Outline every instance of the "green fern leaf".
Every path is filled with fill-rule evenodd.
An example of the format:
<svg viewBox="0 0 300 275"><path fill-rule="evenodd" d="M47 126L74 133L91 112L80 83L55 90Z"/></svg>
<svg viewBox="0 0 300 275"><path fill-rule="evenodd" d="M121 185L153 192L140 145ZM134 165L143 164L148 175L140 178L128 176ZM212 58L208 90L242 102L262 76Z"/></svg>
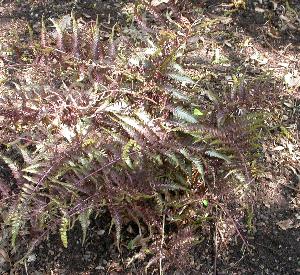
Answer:
<svg viewBox="0 0 300 275"><path fill-rule="evenodd" d="M68 246L68 240L67 233L69 226L69 219L67 217L63 217L61 221L59 232L60 232L60 237L64 247L67 248Z"/></svg>
<svg viewBox="0 0 300 275"><path fill-rule="evenodd" d="M140 147L133 139L129 140L127 144L123 147L122 154L122 158L125 163L132 169L133 169L133 164L129 155L131 149L134 149L139 150L140 148Z"/></svg>
<svg viewBox="0 0 300 275"><path fill-rule="evenodd" d="M122 116L118 115L116 116L131 127L135 129L140 130L143 128L139 122L139 121L131 117L127 116Z"/></svg>
<svg viewBox="0 0 300 275"><path fill-rule="evenodd" d="M57 37L56 36L57 42L57 46L60 51L64 51L63 34L63 29L60 22L55 21L57 20L51 19L50 19L52 22L56 30L56 33Z"/></svg>
<svg viewBox="0 0 300 275"><path fill-rule="evenodd" d="M176 107L173 111L174 116L183 121L190 123L196 123L198 122L196 118L191 114L185 110L181 107Z"/></svg>
<svg viewBox="0 0 300 275"><path fill-rule="evenodd" d="M239 171L236 169L232 169L234 170L229 171L225 177L224 177L225 179L229 177L231 175L241 183L244 184L246 181L245 176Z"/></svg>
<svg viewBox="0 0 300 275"><path fill-rule="evenodd" d="M39 173L39 169L37 169L44 166L44 165L40 163L36 163L38 164L34 164L27 167L21 170L24 172L32 173L33 174L37 174Z"/></svg>
<svg viewBox="0 0 300 275"><path fill-rule="evenodd" d="M31 176L23 175L23 178L30 182L34 183L35 184L38 182L37 179Z"/></svg>
<svg viewBox="0 0 300 275"><path fill-rule="evenodd" d="M13 175L15 179L19 179L21 178L21 174L20 174L18 166L9 158L1 154L0 155L0 160L1 158L3 162L10 168Z"/></svg>
<svg viewBox="0 0 300 275"><path fill-rule="evenodd" d="M169 162L174 166L176 167L180 165L180 161L175 154L176 153L166 153L166 154L168 157Z"/></svg>
<svg viewBox="0 0 300 275"><path fill-rule="evenodd" d="M205 176L204 168L201 160L190 155L186 149L185 148L181 148L183 149L180 149L180 151L185 158L192 162L194 166L195 166L201 177L203 181L205 181L204 174Z"/></svg>
<svg viewBox="0 0 300 275"><path fill-rule="evenodd" d="M199 159L195 158L191 158L192 163L193 163L200 175L203 181L205 181L204 174L205 174L203 165L201 161Z"/></svg>
<svg viewBox="0 0 300 275"><path fill-rule="evenodd" d="M90 223L90 216L92 212L92 209L90 208L84 211L85 212L80 213L78 218L81 225L82 230L83 234L82 239L82 244L84 244L86 239L87 230Z"/></svg>
<svg viewBox="0 0 300 275"><path fill-rule="evenodd" d="M34 186L33 186L29 184L25 183L22 187L22 191L20 195L20 198L22 202L28 201L34 192Z"/></svg>
<svg viewBox="0 0 300 275"><path fill-rule="evenodd" d="M218 152L214 150L209 150L205 152L205 154L211 157L219 158L220 159L224 160L229 163L231 162L231 161L230 157L226 156L227 155Z"/></svg>
<svg viewBox="0 0 300 275"><path fill-rule="evenodd" d="M186 86L188 84L194 85L195 83L190 77L183 75L175 73L168 73L167 75L172 79L173 79L178 82L182 84L182 86Z"/></svg>
<svg viewBox="0 0 300 275"><path fill-rule="evenodd" d="M20 213L16 212L14 212L10 217L11 229L11 233L12 235L11 240L11 244L14 249L15 247L16 239L19 233L20 229L22 225L22 221Z"/></svg>
<svg viewBox="0 0 300 275"><path fill-rule="evenodd" d="M190 97L178 89L168 86L164 87L164 89L173 97L180 100L188 102L189 100L190 102Z"/></svg>
<svg viewBox="0 0 300 275"><path fill-rule="evenodd" d="M143 110L141 109L139 109L139 110L135 112L135 113L139 119L143 122L148 125L150 123L151 119L151 118L150 114L149 114Z"/></svg>

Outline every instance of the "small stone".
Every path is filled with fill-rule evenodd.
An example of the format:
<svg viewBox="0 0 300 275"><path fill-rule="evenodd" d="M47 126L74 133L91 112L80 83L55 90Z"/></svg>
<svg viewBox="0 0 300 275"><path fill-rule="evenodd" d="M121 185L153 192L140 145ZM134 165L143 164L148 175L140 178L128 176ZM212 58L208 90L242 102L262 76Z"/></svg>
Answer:
<svg viewBox="0 0 300 275"><path fill-rule="evenodd" d="M99 270L105 270L105 268L103 266L99 265L94 269Z"/></svg>
<svg viewBox="0 0 300 275"><path fill-rule="evenodd" d="M28 256L27 261L28 263L33 262L36 260L36 255L34 254L32 254Z"/></svg>
<svg viewBox="0 0 300 275"><path fill-rule="evenodd" d="M290 118L286 115L284 115L283 114L282 119L286 121L287 120Z"/></svg>
<svg viewBox="0 0 300 275"><path fill-rule="evenodd" d="M127 228L127 232L131 234L134 232L132 227L130 224Z"/></svg>
<svg viewBox="0 0 300 275"><path fill-rule="evenodd" d="M105 234L105 230L98 230L97 233L97 235L101 236Z"/></svg>

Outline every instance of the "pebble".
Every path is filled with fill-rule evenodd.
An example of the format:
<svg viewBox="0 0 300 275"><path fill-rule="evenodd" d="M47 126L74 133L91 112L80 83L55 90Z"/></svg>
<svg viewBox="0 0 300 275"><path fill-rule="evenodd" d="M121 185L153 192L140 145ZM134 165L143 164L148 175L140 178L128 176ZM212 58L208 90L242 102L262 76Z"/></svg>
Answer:
<svg viewBox="0 0 300 275"><path fill-rule="evenodd" d="M105 234L105 230L98 230L97 233L97 235L101 236Z"/></svg>
<svg viewBox="0 0 300 275"><path fill-rule="evenodd" d="M27 261L28 262L30 263L36 261L36 255L34 254L32 254L28 256Z"/></svg>
<svg viewBox="0 0 300 275"><path fill-rule="evenodd" d="M99 265L94 269L99 270L105 270L105 268L103 266Z"/></svg>

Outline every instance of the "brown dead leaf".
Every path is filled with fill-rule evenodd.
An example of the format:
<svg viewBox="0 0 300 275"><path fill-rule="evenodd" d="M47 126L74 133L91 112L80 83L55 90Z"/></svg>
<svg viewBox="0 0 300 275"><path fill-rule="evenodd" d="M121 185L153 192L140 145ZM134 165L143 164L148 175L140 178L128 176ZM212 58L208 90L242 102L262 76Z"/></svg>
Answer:
<svg viewBox="0 0 300 275"><path fill-rule="evenodd" d="M282 230L285 230L289 229L294 228L293 223L293 221L289 219L285 219L287 220L283 220L276 223Z"/></svg>
<svg viewBox="0 0 300 275"><path fill-rule="evenodd" d="M0 257L2 258L7 262L11 262L8 254L4 249L0 249Z"/></svg>

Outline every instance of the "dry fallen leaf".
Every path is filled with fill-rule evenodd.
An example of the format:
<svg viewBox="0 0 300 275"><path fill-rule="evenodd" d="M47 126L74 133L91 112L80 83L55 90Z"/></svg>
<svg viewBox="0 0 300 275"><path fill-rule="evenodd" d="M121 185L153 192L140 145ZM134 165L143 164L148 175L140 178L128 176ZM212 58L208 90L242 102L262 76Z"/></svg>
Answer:
<svg viewBox="0 0 300 275"><path fill-rule="evenodd" d="M170 1L168 0L154 0L150 3L152 4L150 5L157 6L163 3L167 3Z"/></svg>
<svg viewBox="0 0 300 275"><path fill-rule="evenodd" d="M289 229L294 228L293 223L293 221L289 219L285 220L283 220L276 223L282 230L285 230Z"/></svg>
<svg viewBox="0 0 300 275"><path fill-rule="evenodd" d="M8 254L5 250L1 249L0 250L0 258L4 259L6 262L10 262L10 259Z"/></svg>

